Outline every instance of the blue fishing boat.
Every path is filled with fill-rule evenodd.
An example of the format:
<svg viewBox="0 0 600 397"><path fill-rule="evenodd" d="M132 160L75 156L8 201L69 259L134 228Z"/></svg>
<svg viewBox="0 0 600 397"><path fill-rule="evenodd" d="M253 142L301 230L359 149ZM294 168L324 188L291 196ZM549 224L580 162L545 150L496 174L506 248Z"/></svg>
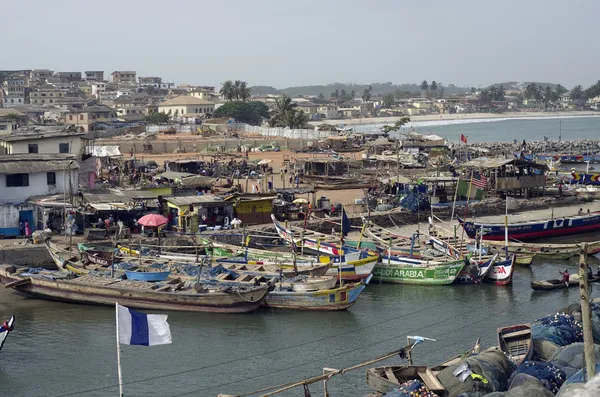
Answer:
<svg viewBox="0 0 600 397"><path fill-rule="evenodd" d="M600 173L585 173L571 172L572 179L568 182L571 184L589 185L600 186Z"/></svg>
<svg viewBox="0 0 600 397"><path fill-rule="evenodd" d="M508 236L513 239L524 241L556 236L563 236L600 230L600 212L594 212L589 214L530 222L526 222L512 223L508 224ZM482 239L500 241L505 239L505 226L502 222L497 224L491 223L482 223L470 221L466 221L458 217L457 219L464 229L469 238L475 238L478 231L483 231Z"/></svg>
<svg viewBox="0 0 600 397"><path fill-rule="evenodd" d="M1 326L0 324L0 350L2 350L2 348L10 332L14 330L14 326L15 318L13 314L10 319L5 321Z"/></svg>
<svg viewBox="0 0 600 397"><path fill-rule="evenodd" d="M133 268L125 271L127 279L139 281L157 282L166 280L170 276L171 271L163 271L148 267L146 268Z"/></svg>

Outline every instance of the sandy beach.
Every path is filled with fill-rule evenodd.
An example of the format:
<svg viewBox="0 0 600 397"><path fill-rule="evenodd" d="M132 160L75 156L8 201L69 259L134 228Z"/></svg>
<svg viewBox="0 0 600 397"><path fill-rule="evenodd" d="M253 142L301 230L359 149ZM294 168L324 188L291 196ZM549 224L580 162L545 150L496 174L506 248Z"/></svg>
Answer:
<svg viewBox="0 0 600 397"><path fill-rule="evenodd" d="M537 118L560 117L570 117L599 116L600 112L588 111L566 111L562 112L516 112L494 113L471 113L449 114L436 114L411 116L411 122L440 121L465 120L490 119L521 118ZM401 117L373 117L371 118L343 119L335 120L327 120L310 122L311 125L318 125L323 123L352 125L369 124L378 124L393 123Z"/></svg>

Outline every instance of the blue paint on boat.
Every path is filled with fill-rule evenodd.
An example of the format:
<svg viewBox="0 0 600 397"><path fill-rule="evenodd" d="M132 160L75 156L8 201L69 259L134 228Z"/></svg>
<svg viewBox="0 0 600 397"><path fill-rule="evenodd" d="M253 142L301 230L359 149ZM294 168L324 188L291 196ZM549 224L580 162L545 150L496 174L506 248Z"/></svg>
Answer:
<svg viewBox="0 0 600 397"><path fill-rule="evenodd" d="M171 272L169 271L156 272L150 271L149 272L131 271L126 270L125 272L128 280L145 281L152 282L163 281L167 279Z"/></svg>

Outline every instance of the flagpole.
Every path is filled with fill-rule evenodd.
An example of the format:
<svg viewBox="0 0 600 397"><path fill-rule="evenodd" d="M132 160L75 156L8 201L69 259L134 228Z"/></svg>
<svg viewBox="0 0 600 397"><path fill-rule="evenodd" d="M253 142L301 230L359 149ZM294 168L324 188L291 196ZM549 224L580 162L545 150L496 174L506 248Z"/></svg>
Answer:
<svg viewBox="0 0 600 397"><path fill-rule="evenodd" d="M116 318L116 340L117 352L118 370L119 392L119 397L123 397L123 388L122 371L121 364L120 343L119 320L119 313L118 309L119 305L118 302L115 302Z"/></svg>

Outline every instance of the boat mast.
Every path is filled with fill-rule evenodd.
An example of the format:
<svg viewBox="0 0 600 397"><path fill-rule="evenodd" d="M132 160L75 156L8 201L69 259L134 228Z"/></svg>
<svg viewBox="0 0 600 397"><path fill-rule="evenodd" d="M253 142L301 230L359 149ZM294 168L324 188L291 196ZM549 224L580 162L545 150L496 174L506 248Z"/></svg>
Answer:
<svg viewBox="0 0 600 397"><path fill-rule="evenodd" d="M508 195L505 195L505 217L504 221L505 225L505 259L508 260Z"/></svg>

